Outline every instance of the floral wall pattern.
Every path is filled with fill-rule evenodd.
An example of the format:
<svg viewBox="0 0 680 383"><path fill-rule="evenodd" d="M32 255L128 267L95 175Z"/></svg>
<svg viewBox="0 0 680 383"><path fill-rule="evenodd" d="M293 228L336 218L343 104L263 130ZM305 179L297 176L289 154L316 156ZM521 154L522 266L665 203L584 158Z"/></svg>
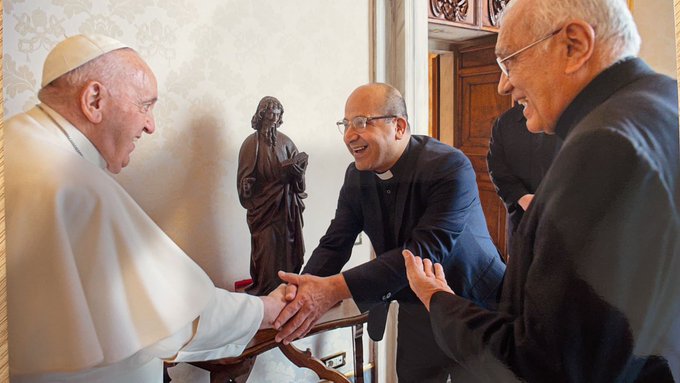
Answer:
<svg viewBox="0 0 680 383"><path fill-rule="evenodd" d="M282 131L294 140L299 149L309 154L304 234L308 256L318 243L334 213L337 196L345 170L351 159L333 123L343 116L345 99L352 89L369 80L369 5L368 1L297 0L293 3L275 0L39 0L4 0L4 77L5 115L9 116L34 106L41 77L42 63L49 50L64 37L80 33L100 33L116 38L132 46L145 58L158 78L160 99L155 110L157 132L139 140L130 165L116 178L149 214L211 277L217 286L232 289L235 281L249 277L250 235L236 192L236 174L238 151L245 137L252 133L250 120L261 97L269 95L279 98L285 109ZM274 351L260 357L250 382L317 381L313 373L295 368ZM350 351L349 335L331 335L321 339L313 338L300 345L324 355L340 347ZM365 238L351 261L355 264L368 260L370 246ZM276 376L270 376L272 369L263 366L279 363Z"/></svg>

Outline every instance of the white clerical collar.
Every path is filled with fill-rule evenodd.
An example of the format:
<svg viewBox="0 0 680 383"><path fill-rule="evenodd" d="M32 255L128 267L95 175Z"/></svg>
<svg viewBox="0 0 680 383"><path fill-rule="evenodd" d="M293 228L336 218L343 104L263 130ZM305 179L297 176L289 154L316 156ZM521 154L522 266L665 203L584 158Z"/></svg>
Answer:
<svg viewBox="0 0 680 383"><path fill-rule="evenodd" d="M42 103L37 106L49 116L58 127L62 129L66 137L70 142L76 152L89 162L98 167L105 170L106 168L106 162L97 149L87 137L67 120L57 112L44 103Z"/></svg>
<svg viewBox="0 0 680 383"><path fill-rule="evenodd" d="M377 177L384 181L391 179L394 176L390 169L385 172L381 173L375 173Z"/></svg>

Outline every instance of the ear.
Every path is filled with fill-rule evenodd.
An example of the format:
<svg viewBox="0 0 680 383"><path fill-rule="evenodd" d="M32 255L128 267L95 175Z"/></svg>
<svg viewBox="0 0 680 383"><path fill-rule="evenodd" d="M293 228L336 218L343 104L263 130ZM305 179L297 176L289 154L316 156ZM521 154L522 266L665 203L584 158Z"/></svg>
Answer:
<svg viewBox="0 0 680 383"><path fill-rule="evenodd" d="M407 120L402 117L397 117L396 126L395 139L399 140L403 138L406 132L407 128Z"/></svg>
<svg viewBox="0 0 680 383"><path fill-rule="evenodd" d="M583 67L592 57L594 48L595 32L592 26L582 20L575 20L564 25L567 44L567 61L565 69L565 74L573 74Z"/></svg>
<svg viewBox="0 0 680 383"><path fill-rule="evenodd" d="M96 124L101 122L103 118L102 107L103 109L103 95L105 88L102 84L96 81L89 81L80 93L80 105L83 115L91 122Z"/></svg>

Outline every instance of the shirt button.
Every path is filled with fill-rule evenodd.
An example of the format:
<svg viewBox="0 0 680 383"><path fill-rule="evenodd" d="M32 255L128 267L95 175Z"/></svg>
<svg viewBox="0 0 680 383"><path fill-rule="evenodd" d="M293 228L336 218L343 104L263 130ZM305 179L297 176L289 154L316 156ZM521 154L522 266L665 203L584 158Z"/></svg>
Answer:
<svg viewBox="0 0 680 383"><path fill-rule="evenodd" d="M391 194L391 190L387 189L389 190L386 190L387 195L388 194Z"/></svg>
<svg viewBox="0 0 680 383"><path fill-rule="evenodd" d="M386 301L392 297L390 296L392 296L390 292L389 292L383 296L382 299L384 301Z"/></svg>

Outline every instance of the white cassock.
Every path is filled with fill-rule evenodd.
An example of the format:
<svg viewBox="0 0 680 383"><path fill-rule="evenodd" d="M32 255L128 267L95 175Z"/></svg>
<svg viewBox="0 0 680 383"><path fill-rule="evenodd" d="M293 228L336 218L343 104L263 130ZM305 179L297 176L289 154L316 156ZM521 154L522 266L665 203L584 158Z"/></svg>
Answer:
<svg viewBox="0 0 680 383"><path fill-rule="evenodd" d="M125 191L105 170L105 162L88 139L60 115L43 104L9 119L4 127L7 248L7 275L10 372L13 382L137 382L150 383L162 381L162 358L171 361L191 361L223 358L240 354L257 330L263 316L263 304L259 298L230 292L215 287L209 278L145 213Z"/></svg>

